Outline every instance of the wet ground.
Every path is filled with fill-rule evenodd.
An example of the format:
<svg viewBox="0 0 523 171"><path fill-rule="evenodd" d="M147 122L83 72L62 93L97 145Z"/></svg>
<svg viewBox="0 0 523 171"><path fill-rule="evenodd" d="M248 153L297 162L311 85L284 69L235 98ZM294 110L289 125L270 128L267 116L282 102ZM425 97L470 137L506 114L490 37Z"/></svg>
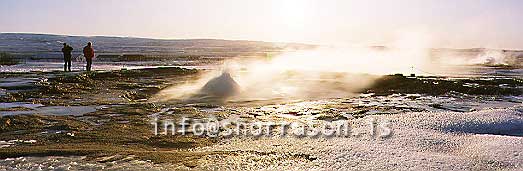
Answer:
<svg viewBox="0 0 523 171"><path fill-rule="evenodd" d="M136 170L204 169L295 169L347 169L364 170L385 169L410 170L423 169L467 169L471 170L496 169L517 170L523 168L523 91L523 79L516 75L496 75L480 77L408 77L393 75L380 77L372 86L354 92L354 96L339 98L300 99L277 101L235 101L215 103L188 103L176 100L160 102L149 100L157 93L165 88L198 78L205 71L172 67L160 67L129 70L120 70L85 72L16 72L2 73L0 83L0 169L119 169L132 168ZM183 117L202 119L222 119L237 118L249 122L296 122L315 125L343 122L350 123L352 135L341 137L310 137L282 136L275 134L260 137L246 136L221 137L199 136L189 133L185 135L154 135L152 119L179 121ZM369 129L369 120L390 129L391 135L377 138Z"/></svg>

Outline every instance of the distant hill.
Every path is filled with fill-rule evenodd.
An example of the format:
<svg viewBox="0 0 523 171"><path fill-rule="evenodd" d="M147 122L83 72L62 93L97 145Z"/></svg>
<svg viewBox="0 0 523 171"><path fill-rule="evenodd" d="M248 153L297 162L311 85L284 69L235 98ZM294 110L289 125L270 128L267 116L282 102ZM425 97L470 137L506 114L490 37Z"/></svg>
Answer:
<svg viewBox="0 0 523 171"><path fill-rule="evenodd" d="M257 41L235 40L205 39L172 39L174 40L125 37L117 37L95 36L91 37L85 36L74 36L41 34L12 33L0 33L0 51L11 53L20 56L30 56L33 58L59 58L63 41L74 47L74 53L80 54L83 47L88 41L93 42L95 48L98 54L160 54L181 55L214 56L230 56L253 55L264 53L280 52L289 49L306 49L316 47L313 45L294 43L278 43Z"/></svg>
<svg viewBox="0 0 523 171"><path fill-rule="evenodd" d="M76 36L41 34L13 33L0 33L0 52L8 52L18 58L42 60L61 60L62 56L61 51L63 41L69 44L75 49L73 52L75 56L80 55L82 49L88 41L93 42L97 54L101 55L101 59L125 61L134 60L146 60L173 59L179 57L189 60L196 59L238 57L265 56L279 53L290 50L295 50L312 49L319 46L314 45L295 43L280 43L256 41L238 40L204 39L158 39L123 37L91 36ZM494 64L492 65L505 64L523 66L523 51L513 50L502 50L478 48L461 49L433 48L431 55L432 59L443 60L447 61L454 58L461 58L463 63ZM369 46L373 49L383 51L390 49L389 47L381 46Z"/></svg>

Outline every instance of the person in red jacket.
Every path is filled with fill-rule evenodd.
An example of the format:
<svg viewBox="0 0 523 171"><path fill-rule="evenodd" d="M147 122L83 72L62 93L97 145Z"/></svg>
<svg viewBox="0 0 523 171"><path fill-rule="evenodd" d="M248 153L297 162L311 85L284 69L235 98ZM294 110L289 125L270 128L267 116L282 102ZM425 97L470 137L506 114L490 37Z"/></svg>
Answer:
<svg viewBox="0 0 523 171"><path fill-rule="evenodd" d="M85 46L83 50L84 56L85 57L87 62L86 69L87 71L91 71L92 61L95 56L94 50L92 46L92 44L93 43L89 42L88 41L87 46Z"/></svg>

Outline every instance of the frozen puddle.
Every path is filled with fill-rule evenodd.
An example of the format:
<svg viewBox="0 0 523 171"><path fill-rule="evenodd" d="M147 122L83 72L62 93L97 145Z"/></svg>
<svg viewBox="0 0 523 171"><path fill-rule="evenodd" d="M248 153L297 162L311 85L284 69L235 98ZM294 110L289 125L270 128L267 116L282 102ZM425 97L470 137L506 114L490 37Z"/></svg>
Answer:
<svg viewBox="0 0 523 171"><path fill-rule="evenodd" d="M23 103L19 102L12 103L0 103L0 116L14 115L31 114L54 115L73 115L77 116L97 111L97 106L44 106L40 104ZM25 108L22 110L8 110L11 108Z"/></svg>
<svg viewBox="0 0 523 171"><path fill-rule="evenodd" d="M23 144L21 143L30 144L36 143L36 140L22 140L16 139L14 140L4 141L0 141L0 148L5 148L17 145L18 144Z"/></svg>
<svg viewBox="0 0 523 171"><path fill-rule="evenodd" d="M519 136L523 130L516 128L523 128L523 113L516 109L508 109L488 110L472 112L427 112L407 113L399 115L387 115L369 116L357 119L363 123L370 119L374 119L379 123L388 123L388 127L393 131L391 136L384 138L366 136L356 137L315 138L277 137L267 137L257 138L239 137L225 140L217 145L195 149L195 151L243 151L246 155L218 156L220 155L206 157L200 161L201 165L194 169L231 169L254 170L263 169L276 170L400 170L523 170L523 137ZM290 158L288 154L298 154L314 159Z"/></svg>
<svg viewBox="0 0 523 171"><path fill-rule="evenodd" d="M37 79L39 78L3 78L0 82L0 87L18 87L30 85L35 83L40 80Z"/></svg>
<svg viewBox="0 0 523 171"><path fill-rule="evenodd" d="M0 95L4 95L8 92L14 92L21 91L36 89L35 84L37 82L41 80L38 78L27 78L18 77L14 78L2 78L0 81Z"/></svg>
<svg viewBox="0 0 523 171"><path fill-rule="evenodd" d="M5 109L9 108L20 107L34 109L38 107L41 107L45 105L40 104L36 104L20 102L13 102L11 103L0 103L0 109Z"/></svg>

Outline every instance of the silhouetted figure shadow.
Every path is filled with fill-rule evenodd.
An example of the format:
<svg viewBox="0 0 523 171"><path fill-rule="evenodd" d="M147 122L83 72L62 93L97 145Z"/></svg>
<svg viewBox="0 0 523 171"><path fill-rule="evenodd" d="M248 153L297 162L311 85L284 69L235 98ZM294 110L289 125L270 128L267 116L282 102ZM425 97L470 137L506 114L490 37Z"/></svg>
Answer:
<svg viewBox="0 0 523 171"><path fill-rule="evenodd" d="M64 58L64 71L71 71L72 58L72 54L73 48L65 43L63 43L63 47L62 50Z"/></svg>

